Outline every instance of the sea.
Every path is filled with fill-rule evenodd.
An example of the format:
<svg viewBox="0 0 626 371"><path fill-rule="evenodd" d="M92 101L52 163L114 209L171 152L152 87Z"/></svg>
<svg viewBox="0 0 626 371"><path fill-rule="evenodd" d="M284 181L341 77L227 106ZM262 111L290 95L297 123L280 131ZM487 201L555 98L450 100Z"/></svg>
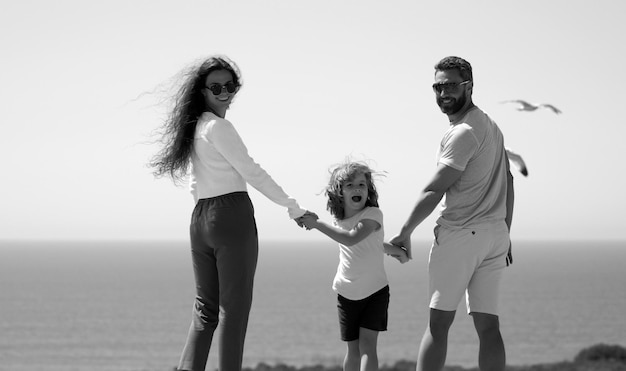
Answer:
<svg viewBox="0 0 626 371"><path fill-rule="evenodd" d="M0 370L23 371L29 370L52 371L82 370L101 371L168 371L177 365L190 323L194 292L189 247L187 241L0 241ZM500 295L500 320L509 366L572 360L581 349L600 343L626 346L626 241L514 241L514 264L506 268ZM341 364L346 346L340 339L336 308L336 296L330 287L338 262L338 248L331 240L310 242L294 241L261 241L253 304L245 347L244 366L285 364L296 366ZM419 344L428 320L427 283L427 263L430 241L413 242L414 259L404 265L389 257L385 263L390 285L389 329L379 335L378 352L380 364L392 365L401 360L415 361ZM447 365L477 367L478 340L463 301L459 306L449 337ZM216 346L210 352L207 370L217 369Z"/></svg>

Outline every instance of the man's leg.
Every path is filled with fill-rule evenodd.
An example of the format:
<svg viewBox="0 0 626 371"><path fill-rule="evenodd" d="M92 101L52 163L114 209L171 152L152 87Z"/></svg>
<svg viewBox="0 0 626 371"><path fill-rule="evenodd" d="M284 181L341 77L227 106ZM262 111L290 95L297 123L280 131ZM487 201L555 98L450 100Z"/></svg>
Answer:
<svg viewBox="0 0 626 371"><path fill-rule="evenodd" d="M480 341L479 352L479 367L481 371L501 371L505 370L505 350L503 341L499 327L499 319L497 315L482 313L472 313L475 327Z"/></svg>
<svg viewBox="0 0 626 371"><path fill-rule="evenodd" d="M472 316L479 339L479 366L482 371L505 370L505 350L499 326L498 307L498 299L502 275L506 265L506 257L510 240L506 223L502 223L489 230L478 230L475 236L479 243L487 249L484 259L476 269L468 285L467 294L468 311Z"/></svg>
<svg viewBox="0 0 626 371"><path fill-rule="evenodd" d="M448 333L454 319L455 311L444 311L430 308L430 314L429 325L426 330L422 339L418 355L417 364L417 371L437 371L442 369L445 363L447 351Z"/></svg>

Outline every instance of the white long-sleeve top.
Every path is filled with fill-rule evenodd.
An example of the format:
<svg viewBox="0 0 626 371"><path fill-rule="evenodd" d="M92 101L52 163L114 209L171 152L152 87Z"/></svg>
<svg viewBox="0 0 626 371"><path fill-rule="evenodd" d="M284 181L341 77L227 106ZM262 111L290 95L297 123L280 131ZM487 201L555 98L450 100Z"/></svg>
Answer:
<svg viewBox="0 0 626 371"><path fill-rule="evenodd" d="M254 161L232 123L210 112L205 112L198 120L195 133L191 161L190 189L195 201L204 198L208 198L239 191L247 191L247 184L251 185L269 199L277 204L288 208L289 217L293 219L301 216L306 212L298 204L296 200L287 195L284 191L261 166Z"/></svg>

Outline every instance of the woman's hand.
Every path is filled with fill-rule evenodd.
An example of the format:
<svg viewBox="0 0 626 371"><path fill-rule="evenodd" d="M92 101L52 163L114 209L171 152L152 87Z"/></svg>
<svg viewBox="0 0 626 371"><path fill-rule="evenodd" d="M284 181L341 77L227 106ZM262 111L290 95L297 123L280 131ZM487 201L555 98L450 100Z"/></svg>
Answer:
<svg viewBox="0 0 626 371"><path fill-rule="evenodd" d="M318 215L312 212L308 211L307 211L303 216L299 218L300 223L308 230L312 229L317 225Z"/></svg>
<svg viewBox="0 0 626 371"><path fill-rule="evenodd" d="M316 213L307 210L304 215L300 217L295 219L296 223L301 227L305 227L308 230L312 229L311 225L315 223L318 219L318 217Z"/></svg>

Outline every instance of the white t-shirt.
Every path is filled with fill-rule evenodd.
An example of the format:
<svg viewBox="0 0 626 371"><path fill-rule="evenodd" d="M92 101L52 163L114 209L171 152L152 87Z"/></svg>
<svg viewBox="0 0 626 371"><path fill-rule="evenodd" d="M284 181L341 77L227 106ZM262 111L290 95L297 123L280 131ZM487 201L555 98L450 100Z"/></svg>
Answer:
<svg viewBox="0 0 626 371"><path fill-rule="evenodd" d="M231 122L210 112L205 112L198 120L195 133L191 162L190 189L196 203L199 199L214 197L234 192L247 191L247 182L275 203L288 208L289 215L292 219L302 216L305 212L293 198L289 197L261 166L255 162L249 154L245 145Z"/></svg>
<svg viewBox="0 0 626 371"><path fill-rule="evenodd" d="M438 163L463 171L459 179L447 190L442 206L441 214L436 223L449 228L486 227L505 220L506 214L506 197L507 191L506 160L503 136L497 125L486 113L476 107L468 111L466 115L457 121L451 123L450 127L442 139L438 155Z"/></svg>
<svg viewBox="0 0 626 371"><path fill-rule="evenodd" d="M383 218L382 210L375 207L366 207L360 212L350 218L335 221L335 225L345 230L352 230L361 220L368 219L376 221L380 224L380 228L372 232L369 236L353 246L340 245L339 263L332 287L335 292L351 300L362 300L388 285L388 281L384 267L384 250L383 243L384 239Z"/></svg>

